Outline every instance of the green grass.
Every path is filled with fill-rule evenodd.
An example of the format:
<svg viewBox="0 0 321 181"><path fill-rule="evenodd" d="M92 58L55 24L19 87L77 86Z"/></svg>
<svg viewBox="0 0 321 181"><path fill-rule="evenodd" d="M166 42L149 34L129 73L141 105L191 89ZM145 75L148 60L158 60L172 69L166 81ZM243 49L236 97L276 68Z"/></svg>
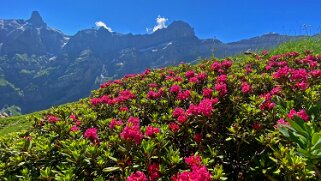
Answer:
<svg viewBox="0 0 321 181"><path fill-rule="evenodd" d="M32 116L36 115L40 115L42 112L43 111L38 111L40 112L37 112L25 115L15 116L4 118L0 118L0 136L3 136L13 132L17 132L21 131L26 130L32 125L32 122L28 119Z"/></svg>

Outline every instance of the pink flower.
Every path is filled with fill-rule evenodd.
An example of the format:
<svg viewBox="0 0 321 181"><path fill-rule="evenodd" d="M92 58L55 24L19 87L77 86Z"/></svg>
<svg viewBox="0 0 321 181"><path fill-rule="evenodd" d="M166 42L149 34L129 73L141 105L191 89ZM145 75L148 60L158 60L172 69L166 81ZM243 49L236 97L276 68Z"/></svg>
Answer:
<svg viewBox="0 0 321 181"><path fill-rule="evenodd" d="M152 137L156 134L160 132L159 128L158 128L151 126L147 126L146 128L145 135L148 137Z"/></svg>
<svg viewBox="0 0 321 181"><path fill-rule="evenodd" d="M232 61L230 60L226 60L228 59L224 60L222 63L222 66L226 68L230 68L232 65Z"/></svg>
<svg viewBox="0 0 321 181"><path fill-rule="evenodd" d="M216 82L217 83L225 83L227 79L227 77L224 73L223 75L218 76Z"/></svg>
<svg viewBox="0 0 321 181"><path fill-rule="evenodd" d="M156 88L158 85L156 83L152 83L148 85L152 88Z"/></svg>
<svg viewBox="0 0 321 181"><path fill-rule="evenodd" d="M193 70L189 70L191 71L187 71L185 74L186 78L189 78L187 79L194 77L195 74Z"/></svg>
<svg viewBox="0 0 321 181"><path fill-rule="evenodd" d="M75 121L76 120L76 116L72 113L69 117L71 119Z"/></svg>
<svg viewBox="0 0 321 181"><path fill-rule="evenodd" d="M262 50L262 55L264 55L264 56L268 54L268 50L264 50L263 52Z"/></svg>
<svg viewBox="0 0 321 181"><path fill-rule="evenodd" d="M218 84L219 83L215 84L215 90L220 92L220 96L224 96L227 92L227 85L224 83L220 83Z"/></svg>
<svg viewBox="0 0 321 181"><path fill-rule="evenodd" d="M79 130L79 129L80 128L75 125L74 125L70 128L70 132L75 132Z"/></svg>
<svg viewBox="0 0 321 181"><path fill-rule="evenodd" d="M121 107L120 108L120 112L128 112L129 109L127 108L129 107L123 106Z"/></svg>
<svg viewBox="0 0 321 181"><path fill-rule="evenodd" d="M214 63L213 61L212 67L211 65L212 70L219 70L221 68L221 64L219 62L215 61Z"/></svg>
<svg viewBox="0 0 321 181"><path fill-rule="evenodd" d="M97 128L90 128L86 129L86 130L84 134L84 137L88 139L93 141L98 139L97 132Z"/></svg>
<svg viewBox="0 0 321 181"><path fill-rule="evenodd" d="M298 112L297 113L298 117L299 117L305 121L307 121L305 122L309 121L309 117L304 109L302 109Z"/></svg>
<svg viewBox="0 0 321 181"><path fill-rule="evenodd" d="M199 73L197 76L196 75L197 79L200 79L198 80L202 81L206 80L207 76L208 75L204 72Z"/></svg>
<svg viewBox="0 0 321 181"><path fill-rule="evenodd" d="M119 126L123 125L123 122L121 120L117 121L116 119L112 119L112 120L109 125L109 126L110 129L114 129L115 126Z"/></svg>
<svg viewBox="0 0 321 181"><path fill-rule="evenodd" d="M280 119L279 119L274 127L277 128L278 126L291 125L282 118Z"/></svg>
<svg viewBox="0 0 321 181"><path fill-rule="evenodd" d="M146 176L143 172L137 171L136 172L131 174L127 179L126 181L147 181L147 177Z"/></svg>
<svg viewBox="0 0 321 181"><path fill-rule="evenodd" d="M176 93L180 92L181 89L180 86L179 86L175 84L175 85L172 86L169 91L172 93Z"/></svg>
<svg viewBox="0 0 321 181"><path fill-rule="evenodd" d="M252 72L251 65L252 64L247 64L245 68L246 72L251 73Z"/></svg>
<svg viewBox="0 0 321 181"><path fill-rule="evenodd" d="M186 164L190 166L191 167L196 166L200 166L201 164L201 157L197 155L192 155L190 156L185 158L185 160Z"/></svg>
<svg viewBox="0 0 321 181"><path fill-rule="evenodd" d="M186 99L190 98L191 94L190 95L190 90L187 90L183 92L179 92L177 96L177 99L180 100L188 100Z"/></svg>
<svg viewBox="0 0 321 181"><path fill-rule="evenodd" d="M186 123L185 122L187 119L188 118L184 115L180 115L177 119L179 123L184 124L182 123Z"/></svg>
<svg viewBox="0 0 321 181"><path fill-rule="evenodd" d="M148 166L148 171L149 179L150 181L154 181L160 177L160 173L159 172L160 168L158 163L154 163Z"/></svg>
<svg viewBox="0 0 321 181"><path fill-rule="evenodd" d="M140 130L140 120L138 118L134 117L130 117L127 122L126 126L123 130L120 135L123 140L127 141L131 141L137 144L140 144L143 137L143 135L141 131Z"/></svg>
<svg viewBox="0 0 321 181"><path fill-rule="evenodd" d="M241 88L242 92L245 94L246 94L251 90L251 86L246 82L243 82Z"/></svg>
<svg viewBox="0 0 321 181"><path fill-rule="evenodd" d="M52 115L48 117L48 119L49 123L58 122L60 119L57 117Z"/></svg>
<svg viewBox="0 0 321 181"><path fill-rule="evenodd" d="M194 141L199 144L202 140L203 137L201 133L195 133L193 137Z"/></svg>
<svg viewBox="0 0 321 181"><path fill-rule="evenodd" d="M307 73L305 69L300 69L296 70L292 70L291 72L291 75L290 80L295 81L300 80L305 81L309 78L308 77Z"/></svg>
<svg viewBox="0 0 321 181"><path fill-rule="evenodd" d="M273 73L273 78L278 79L280 79L284 77L288 77L287 76L289 72L289 68L286 66L281 68L280 68L276 71L278 72Z"/></svg>
<svg viewBox="0 0 321 181"><path fill-rule="evenodd" d="M176 107L173 112L172 115L174 117L178 117L185 114L185 110L183 108L177 107Z"/></svg>
<svg viewBox="0 0 321 181"><path fill-rule="evenodd" d="M169 126L170 130L175 133L179 131L179 125L175 123L170 123Z"/></svg>
<svg viewBox="0 0 321 181"><path fill-rule="evenodd" d="M159 97L160 97L158 93L153 91L149 91L147 94L147 99L155 99Z"/></svg>
<svg viewBox="0 0 321 181"><path fill-rule="evenodd" d="M213 104L216 104L213 102L217 102L218 101L214 99L210 99L206 98L207 99L203 99L199 104L198 107L199 113L207 117L210 117L212 114L213 108Z"/></svg>
<svg viewBox="0 0 321 181"><path fill-rule="evenodd" d="M209 98L213 95L212 94L213 90L210 88L204 88L203 91L203 96Z"/></svg>
<svg viewBox="0 0 321 181"><path fill-rule="evenodd" d="M199 82L197 78L198 77L191 77L189 80L190 83L197 84Z"/></svg>
<svg viewBox="0 0 321 181"><path fill-rule="evenodd" d="M303 81L302 82L298 82L295 84L298 89L301 90L306 90L309 86L307 82Z"/></svg>

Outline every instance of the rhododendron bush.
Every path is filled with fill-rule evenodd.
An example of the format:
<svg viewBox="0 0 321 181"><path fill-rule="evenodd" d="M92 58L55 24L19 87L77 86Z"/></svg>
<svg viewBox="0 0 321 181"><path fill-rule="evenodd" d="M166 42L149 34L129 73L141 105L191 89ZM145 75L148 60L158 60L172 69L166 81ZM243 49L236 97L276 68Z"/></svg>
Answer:
<svg viewBox="0 0 321 181"><path fill-rule="evenodd" d="M285 180L320 180L321 142L320 124L321 120L321 56L310 51L270 55L267 50L261 53L236 58L219 60L215 59L203 61L195 65L181 64L177 67L149 70L137 75L129 75L120 80L110 81L100 86L100 89L93 91L91 97L70 105L51 109L42 116L30 118L35 124L30 130L1 138L0 153L0 177L16 180L32 180L36 179L49 180L147 180L199 181L214 180Z"/></svg>

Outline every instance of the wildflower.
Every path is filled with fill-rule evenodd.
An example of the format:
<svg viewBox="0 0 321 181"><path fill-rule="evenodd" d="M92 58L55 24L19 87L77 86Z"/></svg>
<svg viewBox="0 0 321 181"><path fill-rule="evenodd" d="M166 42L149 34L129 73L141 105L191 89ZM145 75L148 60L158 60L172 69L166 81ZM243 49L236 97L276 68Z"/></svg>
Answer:
<svg viewBox="0 0 321 181"><path fill-rule="evenodd" d="M193 77L189 79L189 82L192 83L196 84L200 81L196 78L198 77Z"/></svg>
<svg viewBox="0 0 321 181"><path fill-rule="evenodd" d="M232 61L230 60L226 60L228 59L224 60L222 63L222 66L226 68L230 68L232 65Z"/></svg>
<svg viewBox="0 0 321 181"><path fill-rule="evenodd" d="M110 130L111 129L114 129L115 126L119 126L123 125L123 124L122 120L118 120L118 122L116 119L112 119L112 120L109 125Z"/></svg>
<svg viewBox="0 0 321 181"><path fill-rule="evenodd" d="M160 177L160 173L159 172L160 168L158 163L152 163L154 164L150 164L148 167L148 171L149 179L150 181L154 181Z"/></svg>
<svg viewBox="0 0 321 181"><path fill-rule="evenodd" d="M262 127L262 125L258 122L256 122L252 124L252 128L256 131L260 130Z"/></svg>
<svg viewBox="0 0 321 181"><path fill-rule="evenodd" d="M93 141L93 140L97 140L98 139L97 132L97 128L90 128L86 129L86 130L84 134L84 137Z"/></svg>
<svg viewBox="0 0 321 181"><path fill-rule="evenodd" d="M264 50L263 52L262 50L262 55L264 55L264 56L268 54L268 50Z"/></svg>
<svg viewBox="0 0 321 181"><path fill-rule="evenodd" d="M75 132L79 130L79 129L80 128L75 125L74 125L70 128L70 132Z"/></svg>
<svg viewBox="0 0 321 181"><path fill-rule="evenodd" d="M184 115L180 115L177 119L179 123L183 124L187 119L188 118Z"/></svg>
<svg viewBox="0 0 321 181"><path fill-rule="evenodd" d="M52 115L48 117L48 119L49 123L58 122L60 119L57 117Z"/></svg>
<svg viewBox="0 0 321 181"><path fill-rule="evenodd" d="M212 96L212 94L213 90L210 88L204 88L203 91L203 96L208 98Z"/></svg>
<svg viewBox="0 0 321 181"><path fill-rule="evenodd" d="M301 109L301 110L297 112L297 116L301 118L302 119L307 122L308 120L309 122L309 117L304 109Z"/></svg>
<svg viewBox="0 0 321 181"><path fill-rule="evenodd" d="M219 70L221 68L221 64L219 62L215 61L214 63L213 61L212 67L211 65L212 70Z"/></svg>
<svg viewBox="0 0 321 181"><path fill-rule="evenodd" d="M123 106L121 107L120 108L120 112L128 112L129 109L127 108L129 107Z"/></svg>
<svg viewBox="0 0 321 181"><path fill-rule="evenodd" d="M177 107L176 107L173 112L172 115L174 117L178 117L185 114L185 110L183 108Z"/></svg>
<svg viewBox="0 0 321 181"><path fill-rule="evenodd" d="M199 144L202 140L203 137L201 133L195 133L193 137L194 141Z"/></svg>
<svg viewBox="0 0 321 181"><path fill-rule="evenodd" d="M187 90L183 92L179 92L177 96L177 99L180 100L188 100L186 99L190 98L191 94L190 95L190 90Z"/></svg>
<svg viewBox="0 0 321 181"><path fill-rule="evenodd" d="M282 118L280 119L279 119L274 127L277 128L278 126L291 125Z"/></svg>
<svg viewBox="0 0 321 181"><path fill-rule="evenodd" d="M143 172L137 171L136 172L131 174L127 179L126 181L147 181L147 177L146 176Z"/></svg>
<svg viewBox="0 0 321 181"><path fill-rule="evenodd" d="M303 81L302 82L298 82L295 84L298 89L301 90L306 90L309 86L307 82Z"/></svg>
<svg viewBox="0 0 321 181"><path fill-rule="evenodd" d="M159 128L158 128L151 126L147 126L146 128L145 135L148 137L152 137L156 134L160 132Z"/></svg>
<svg viewBox="0 0 321 181"><path fill-rule="evenodd" d="M197 155L192 155L190 156L185 158L185 160L186 164L190 166L191 167L195 166L199 166L201 163L201 157Z"/></svg>
<svg viewBox="0 0 321 181"><path fill-rule="evenodd" d="M251 89L251 87L247 82L243 82L241 88L241 89L244 94L248 93Z"/></svg>
<svg viewBox="0 0 321 181"><path fill-rule="evenodd" d="M71 119L75 121L76 120L76 116L72 113L69 117Z"/></svg>
<svg viewBox="0 0 321 181"><path fill-rule="evenodd" d="M185 74L186 78L189 78L187 79L194 77L195 74L193 70L189 70L191 71L187 71Z"/></svg>
<svg viewBox="0 0 321 181"><path fill-rule="evenodd" d="M175 133L179 131L179 125L175 123L170 123L169 126L170 130Z"/></svg>
<svg viewBox="0 0 321 181"><path fill-rule="evenodd" d="M220 96L224 96L227 92L227 85L224 83L220 83L218 84L219 83L215 84L215 90L220 92Z"/></svg>
<svg viewBox="0 0 321 181"><path fill-rule="evenodd" d="M199 73L196 77L198 80L203 81L207 78L207 74L204 72L200 72L202 73Z"/></svg>
<svg viewBox="0 0 321 181"><path fill-rule="evenodd" d="M172 93L176 93L180 92L181 89L180 86L179 86L175 84L175 85L172 86L169 91Z"/></svg>

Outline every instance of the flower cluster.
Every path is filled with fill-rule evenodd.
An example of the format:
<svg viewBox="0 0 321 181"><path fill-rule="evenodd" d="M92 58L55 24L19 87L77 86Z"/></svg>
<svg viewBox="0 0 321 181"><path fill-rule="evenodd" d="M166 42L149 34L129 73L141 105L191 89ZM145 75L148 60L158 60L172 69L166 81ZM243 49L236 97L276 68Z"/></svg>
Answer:
<svg viewBox="0 0 321 181"><path fill-rule="evenodd" d="M134 117L130 117L127 122L126 126L123 130L120 135L123 140L129 141L133 142L137 144L140 144L143 137L143 135L141 131L140 130L140 122L138 118Z"/></svg>

